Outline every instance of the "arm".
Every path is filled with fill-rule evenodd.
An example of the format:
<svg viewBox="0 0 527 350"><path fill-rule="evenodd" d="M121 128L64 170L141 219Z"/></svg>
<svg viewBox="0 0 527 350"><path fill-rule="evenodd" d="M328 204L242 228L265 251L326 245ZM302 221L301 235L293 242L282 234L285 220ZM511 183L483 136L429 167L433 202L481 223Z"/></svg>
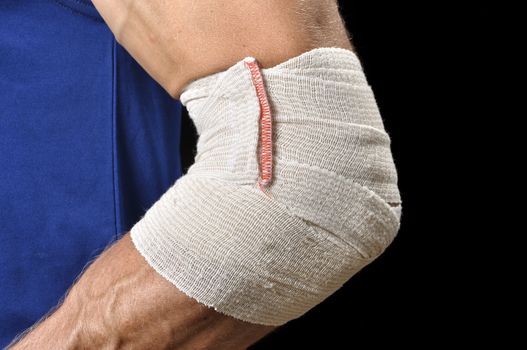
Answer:
<svg viewBox="0 0 527 350"><path fill-rule="evenodd" d="M222 1L209 0L196 2L192 0L162 1L139 1L125 0L113 1L93 0L119 41L174 98L179 98L182 90L188 83L198 78L225 69L246 56L256 56L263 67L270 67L315 47L328 46L352 48L340 18L335 1L301 0L244 1L240 0ZM223 314L205 306L186 296L149 266L135 248L128 234L104 252L85 272L71 289L61 306L16 345L12 349L51 348L55 349L92 348L162 349L166 348L191 349L203 348L218 349L243 349L271 331L276 327L248 323Z"/></svg>
<svg viewBox="0 0 527 350"><path fill-rule="evenodd" d="M115 35L117 39L143 67L157 81L175 98L179 98L182 88L191 81L215 72L222 71L247 56L255 56L263 67L270 67L313 48L324 46L333 46L351 49L351 44L344 25L339 14L336 0L280 0L258 1L236 0L221 1L209 0L200 1L186 0L164 1L158 0L152 1L121 0L117 1L92 0Z"/></svg>
<svg viewBox="0 0 527 350"><path fill-rule="evenodd" d="M244 349L275 328L248 323L219 313L189 298L151 268L138 253L131 241L128 233L97 258L73 286L60 307L11 349L222 349Z"/></svg>

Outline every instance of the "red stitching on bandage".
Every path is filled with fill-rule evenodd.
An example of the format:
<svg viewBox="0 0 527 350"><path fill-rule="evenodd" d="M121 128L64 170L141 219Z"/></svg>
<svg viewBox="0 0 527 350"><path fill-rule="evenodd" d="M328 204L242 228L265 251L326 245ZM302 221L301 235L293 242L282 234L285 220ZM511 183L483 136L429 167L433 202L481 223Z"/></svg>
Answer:
<svg viewBox="0 0 527 350"><path fill-rule="evenodd" d="M244 60L244 62L251 74L253 83L255 87L260 107L260 112L259 125L260 129L259 138L260 147L259 164L260 173L258 181L258 187L267 195L264 189L270 182L272 178L273 157L272 150L272 120L271 111L264 85L262 75L258 63L255 58L249 57Z"/></svg>

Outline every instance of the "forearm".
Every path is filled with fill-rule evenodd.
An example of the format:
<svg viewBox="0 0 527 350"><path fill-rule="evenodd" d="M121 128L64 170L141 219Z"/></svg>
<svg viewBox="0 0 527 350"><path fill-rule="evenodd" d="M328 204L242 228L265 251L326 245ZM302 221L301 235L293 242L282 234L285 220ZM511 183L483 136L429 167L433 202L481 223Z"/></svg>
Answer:
<svg viewBox="0 0 527 350"><path fill-rule="evenodd" d="M259 1L235 0L224 1L208 0L146 1L124 0L115 1L93 0L93 2L120 42L149 73L175 98L179 98L182 88L189 82L197 78L226 69L244 57L252 56L257 58L262 67L270 67L316 47L339 47L351 49L351 44L344 25L339 14L336 0L281 0Z"/></svg>
<svg viewBox="0 0 527 350"><path fill-rule="evenodd" d="M153 349L243 349L276 328L247 323L219 313L186 296L152 269L136 251L128 234L104 252L87 269L71 289L61 306L11 349Z"/></svg>

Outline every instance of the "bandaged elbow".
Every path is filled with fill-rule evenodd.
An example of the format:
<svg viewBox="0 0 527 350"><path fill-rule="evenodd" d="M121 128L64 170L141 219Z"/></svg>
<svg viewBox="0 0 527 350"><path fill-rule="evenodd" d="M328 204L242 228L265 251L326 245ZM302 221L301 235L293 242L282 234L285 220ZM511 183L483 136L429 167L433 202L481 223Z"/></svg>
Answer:
<svg viewBox="0 0 527 350"><path fill-rule="evenodd" d="M195 80L187 86L181 95L181 101L186 106L199 134L195 162L131 229L131 237L137 249L155 270L187 295L224 314L252 323L277 326L299 317L331 295L355 274L383 253L396 236L400 226L401 200L397 184L397 174L390 148L390 139L385 129L373 94L356 55L352 51L338 48L317 48L270 68L257 71L247 63L252 60L242 60L224 71Z"/></svg>

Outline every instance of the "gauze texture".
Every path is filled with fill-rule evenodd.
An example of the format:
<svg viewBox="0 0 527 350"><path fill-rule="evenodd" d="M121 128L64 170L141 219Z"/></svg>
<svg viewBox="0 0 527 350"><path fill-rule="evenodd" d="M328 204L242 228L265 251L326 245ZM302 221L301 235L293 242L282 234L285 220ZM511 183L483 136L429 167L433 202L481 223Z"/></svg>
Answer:
<svg viewBox="0 0 527 350"><path fill-rule="evenodd" d="M131 237L136 247L150 265L185 294L222 313L253 323L279 326L302 315L340 288L349 278L380 255L396 236L400 223L401 200L397 184L397 174L390 148L390 139L384 128L375 99L356 55L351 51L339 48L316 48L271 68L261 70L273 117L273 177L264 194L257 186L258 170L260 105L251 74L242 60L224 71L195 80L186 87L181 96L182 103L186 106L199 134L195 163L147 212L131 230Z"/></svg>

